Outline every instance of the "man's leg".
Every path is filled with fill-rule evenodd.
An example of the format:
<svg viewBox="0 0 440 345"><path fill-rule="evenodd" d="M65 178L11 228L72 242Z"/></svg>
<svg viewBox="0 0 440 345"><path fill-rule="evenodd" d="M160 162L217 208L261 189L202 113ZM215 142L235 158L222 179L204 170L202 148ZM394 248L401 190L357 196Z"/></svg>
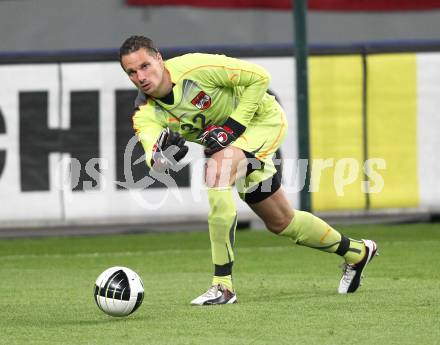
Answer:
<svg viewBox="0 0 440 345"><path fill-rule="evenodd" d="M347 244L344 236L330 226L324 221L310 213L292 209L283 190L280 188L274 194L262 201L256 204L250 205L254 212L261 217L269 230L277 234L291 238L297 244L344 256L347 263L357 263L365 256L365 247L362 241L352 240Z"/></svg>
<svg viewBox="0 0 440 345"><path fill-rule="evenodd" d="M232 268L234 260L234 253L233 249L235 237L235 233L237 222L237 214L236 207L231 187L208 188L208 196L210 207L208 219L212 256L212 261L214 265L214 275L212 285L216 285L221 284L233 292L232 279Z"/></svg>
<svg viewBox="0 0 440 345"><path fill-rule="evenodd" d="M267 228L276 234L288 237L293 240L296 244L301 245L342 256L345 260L344 273L338 289L338 293L347 293L356 291L360 284L360 280L362 272L365 267L372 259L376 253L377 249L376 245L373 241L367 240L359 241L346 237L330 226L326 222L310 213L297 210L293 211L282 188L279 188L269 196L258 202L249 205L258 216L264 221Z"/></svg>
<svg viewBox="0 0 440 345"><path fill-rule="evenodd" d="M234 253L233 249L237 222L237 213L232 188L236 178L243 174L241 166L245 167L246 159L242 150L234 147L229 147L216 153L208 160L205 173L205 177L208 190L208 198L210 206L210 210L208 218L209 230L211 245L212 259L214 267L214 274L211 287L208 291L192 301L191 304L195 305L218 304L224 304L237 302L233 287L232 280L232 268L234 260Z"/></svg>

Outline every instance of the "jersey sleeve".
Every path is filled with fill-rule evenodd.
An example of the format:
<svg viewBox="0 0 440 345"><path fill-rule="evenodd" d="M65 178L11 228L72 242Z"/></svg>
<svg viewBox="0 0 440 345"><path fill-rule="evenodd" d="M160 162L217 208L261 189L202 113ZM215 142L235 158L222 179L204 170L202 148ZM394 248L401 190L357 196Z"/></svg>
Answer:
<svg viewBox="0 0 440 345"><path fill-rule="evenodd" d="M153 149L159 137L161 132L165 126L156 118L154 106L150 104L146 104L136 109L132 119L133 121L133 127L138 139L142 145L145 152L145 156L147 165L151 168L151 164Z"/></svg>
<svg viewBox="0 0 440 345"><path fill-rule="evenodd" d="M243 125L247 126L254 115L268 88L270 81L270 75L264 68L256 64L250 62L221 55L209 55L209 63L201 69L202 77L205 81L221 87L242 88L242 91L239 96L239 103L237 107L229 116Z"/></svg>

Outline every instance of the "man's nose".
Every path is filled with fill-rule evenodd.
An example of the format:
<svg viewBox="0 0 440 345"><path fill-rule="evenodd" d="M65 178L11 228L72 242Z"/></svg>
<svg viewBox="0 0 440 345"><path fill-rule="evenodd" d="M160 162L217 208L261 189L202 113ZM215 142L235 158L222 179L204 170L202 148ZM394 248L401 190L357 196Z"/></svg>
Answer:
<svg viewBox="0 0 440 345"><path fill-rule="evenodd" d="M137 77L140 82L144 82L146 80L146 76L144 72L142 71L137 71Z"/></svg>

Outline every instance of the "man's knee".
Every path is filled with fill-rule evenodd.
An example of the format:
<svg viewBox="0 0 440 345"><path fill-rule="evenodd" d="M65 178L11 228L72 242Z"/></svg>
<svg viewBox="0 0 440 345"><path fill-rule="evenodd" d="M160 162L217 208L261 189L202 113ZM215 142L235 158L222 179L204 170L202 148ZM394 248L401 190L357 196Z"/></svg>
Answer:
<svg viewBox="0 0 440 345"><path fill-rule="evenodd" d="M282 233L281 232L285 229L286 229L293 219L293 215L287 215L287 214L281 217L272 217L274 218L264 220L265 226L266 224L267 229L276 234Z"/></svg>
<svg viewBox="0 0 440 345"><path fill-rule="evenodd" d="M264 217L267 219L263 219L268 230L276 234L278 234L288 227L288 225L292 222L294 215L293 210L289 208L282 208L275 210L270 216Z"/></svg>
<svg viewBox="0 0 440 345"><path fill-rule="evenodd" d="M219 169L209 171L207 168L206 177L205 175L206 184L208 188L225 187L230 187L233 183L233 181L231 181L231 177L229 173L227 171Z"/></svg>
<svg viewBox="0 0 440 345"><path fill-rule="evenodd" d="M240 176L241 172L242 161L246 159L242 151L233 147L229 147L216 153L208 159L205 170L205 177L206 183L209 188L220 187L225 187L233 185L236 179Z"/></svg>
<svg viewBox="0 0 440 345"><path fill-rule="evenodd" d="M288 226L292 221L294 216L294 212L282 188L277 188L275 192L268 197L254 204L249 204L255 213L262 219L266 226L268 230L276 234L278 234L288 227Z"/></svg>

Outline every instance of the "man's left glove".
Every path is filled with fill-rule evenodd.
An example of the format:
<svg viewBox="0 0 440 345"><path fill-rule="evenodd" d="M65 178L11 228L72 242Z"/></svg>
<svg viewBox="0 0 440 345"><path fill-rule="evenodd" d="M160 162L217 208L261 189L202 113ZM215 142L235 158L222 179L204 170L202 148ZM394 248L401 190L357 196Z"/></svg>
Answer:
<svg viewBox="0 0 440 345"><path fill-rule="evenodd" d="M215 153L223 149L229 145L233 142L245 131L246 127L245 127L236 121L229 117L222 126L214 125L210 125L204 129L204 131L199 139L201 144L205 146L205 150L204 151L207 156L210 156Z"/></svg>
<svg viewBox="0 0 440 345"><path fill-rule="evenodd" d="M163 172L167 169L181 160L187 154L188 150L188 146L185 145L186 139L182 137L179 133L171 131L168 127L161 132L161 133L156 143L153 148L153 151L151 164L154 170L161 172Z"/></svg>

